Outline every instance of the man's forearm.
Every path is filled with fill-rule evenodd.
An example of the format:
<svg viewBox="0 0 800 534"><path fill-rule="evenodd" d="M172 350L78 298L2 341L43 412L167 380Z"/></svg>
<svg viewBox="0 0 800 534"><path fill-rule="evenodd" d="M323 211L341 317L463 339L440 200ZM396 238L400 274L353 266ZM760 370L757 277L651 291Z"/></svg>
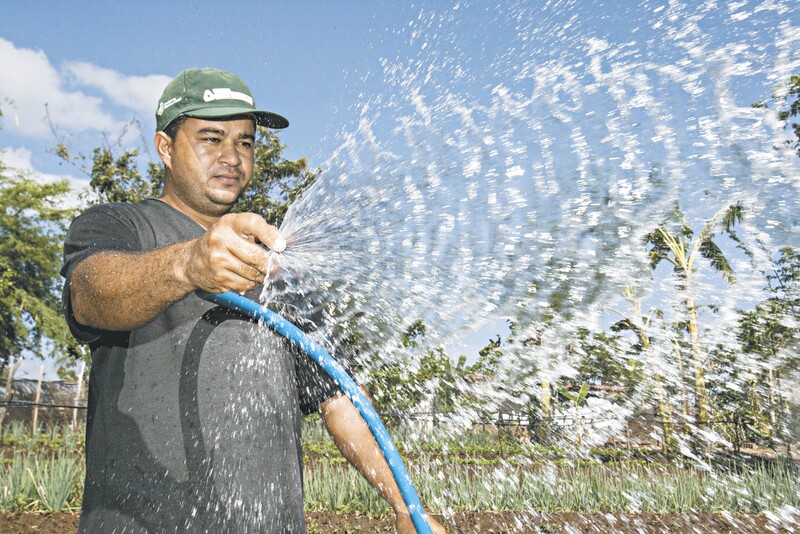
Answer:
<svg viewBox="0 0 800 534"><path fill-rule="evenodd" d="M390 468L369 429L353 404L346 396L341 396L325 402L320 409L326 426L336 445L345 457L362 475L378 493L382 497L390 504L396 513L407 513L405 504Z"/></svg>
<svg viewBox="0 0 800 534"><path fill-rule="evenodd" d="M195 289L181 271L193 242L188 241L141 253L101 252L87 258L76 267L70 281L70 291L73 314L79 323L90 327L118 331L130 330L145 325L171 305Z"/></svg>

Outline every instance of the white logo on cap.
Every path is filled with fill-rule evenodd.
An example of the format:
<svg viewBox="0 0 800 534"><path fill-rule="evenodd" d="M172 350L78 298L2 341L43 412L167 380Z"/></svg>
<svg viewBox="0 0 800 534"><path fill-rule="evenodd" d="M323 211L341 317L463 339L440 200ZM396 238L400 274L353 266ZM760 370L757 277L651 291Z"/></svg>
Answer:
<svg viewBox="0 0 800 534"><path fill-rule="evenodd" d="M204 101L207 102L218 100L233 99L242 100L252 106L253 104L253 98L245 93L234 91L229 88L215 88L213 89L208 89L204 91L203 96Z"/></svg>
<svg viewBox="0 0 800 534"><path fill-rule="evenodd" d="M164 102L160 102L157 112L157 116L161 116L165 110L181 100L183 97L176 97Z"/></svg>

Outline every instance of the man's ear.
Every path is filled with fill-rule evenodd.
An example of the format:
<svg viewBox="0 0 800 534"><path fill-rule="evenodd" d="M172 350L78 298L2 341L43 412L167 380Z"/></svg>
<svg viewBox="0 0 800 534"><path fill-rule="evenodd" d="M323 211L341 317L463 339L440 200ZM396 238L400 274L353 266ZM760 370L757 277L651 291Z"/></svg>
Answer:
<svg viewBox="0 0 800 534"><path fill-rule="evenodd" d="M156 150L167 169L171 169L171 160L173 145L173 141L164 131L159 131L155 133L154 143Z"/></svg>

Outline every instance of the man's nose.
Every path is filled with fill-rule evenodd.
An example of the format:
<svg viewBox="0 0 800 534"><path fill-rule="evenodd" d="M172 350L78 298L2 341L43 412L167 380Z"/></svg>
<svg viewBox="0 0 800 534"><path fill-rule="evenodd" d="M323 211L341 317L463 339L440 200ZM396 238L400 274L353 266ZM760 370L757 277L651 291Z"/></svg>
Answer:
<svg viewBox="0 0 800 534"><path fill-rule="evenodd" d="M235 142L223 142L221 145L221 152L219 158L220 162L233 167L241 165L242 159L237 149L237 146Z"/></svg>

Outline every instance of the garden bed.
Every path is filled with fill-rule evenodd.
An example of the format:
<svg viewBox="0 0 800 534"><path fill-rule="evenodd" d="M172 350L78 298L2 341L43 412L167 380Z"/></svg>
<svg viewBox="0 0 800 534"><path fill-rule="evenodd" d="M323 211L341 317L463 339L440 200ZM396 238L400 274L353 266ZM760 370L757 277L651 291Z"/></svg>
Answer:
<svg viewBox="0 0 800 534"><path fill-rule="evenodd" d="M718 532L743 534L753 532L791 532L800 521L800 467L797 463L754 456L720 457L714 465L702 468L683 459L654 456L636 449L592 449L578 456L557 448L522 443L484 434L467 434L411 443L399 442L401 452L405 452L421 498L429 510L450 510L454 512L440 519L450 532L500 533L505 532L621 532ZM76 533L84 469L82 433L54 428L31 435L20 425L10 425L0 437L0 490L0 533ZM311 431L304 434L305 498L309 533L395 532L388 506L340 455L325 432Z"/></svg>
<svg viewBox="0 0 800 534"><path fill-rule="evenodd" d="M696 514L666 514L644 513L638 514L564 513L474 512L459 512L450 517L439 519L450 533L479 533L483 534L536 532L549 533L655 533L700 532L712 534L736 532L740 534L769 532L778 534L795 532L793 524L785 517L782 524L766 515ZM393 521L390 516L370 517L358 514L338 514L327 512L313 512L307 514L309 534L394 533ZM8 534L66 534L77 531L78 515L69 513L46 514L42 513L15 513L0 516L0 532Z"/></svg>

